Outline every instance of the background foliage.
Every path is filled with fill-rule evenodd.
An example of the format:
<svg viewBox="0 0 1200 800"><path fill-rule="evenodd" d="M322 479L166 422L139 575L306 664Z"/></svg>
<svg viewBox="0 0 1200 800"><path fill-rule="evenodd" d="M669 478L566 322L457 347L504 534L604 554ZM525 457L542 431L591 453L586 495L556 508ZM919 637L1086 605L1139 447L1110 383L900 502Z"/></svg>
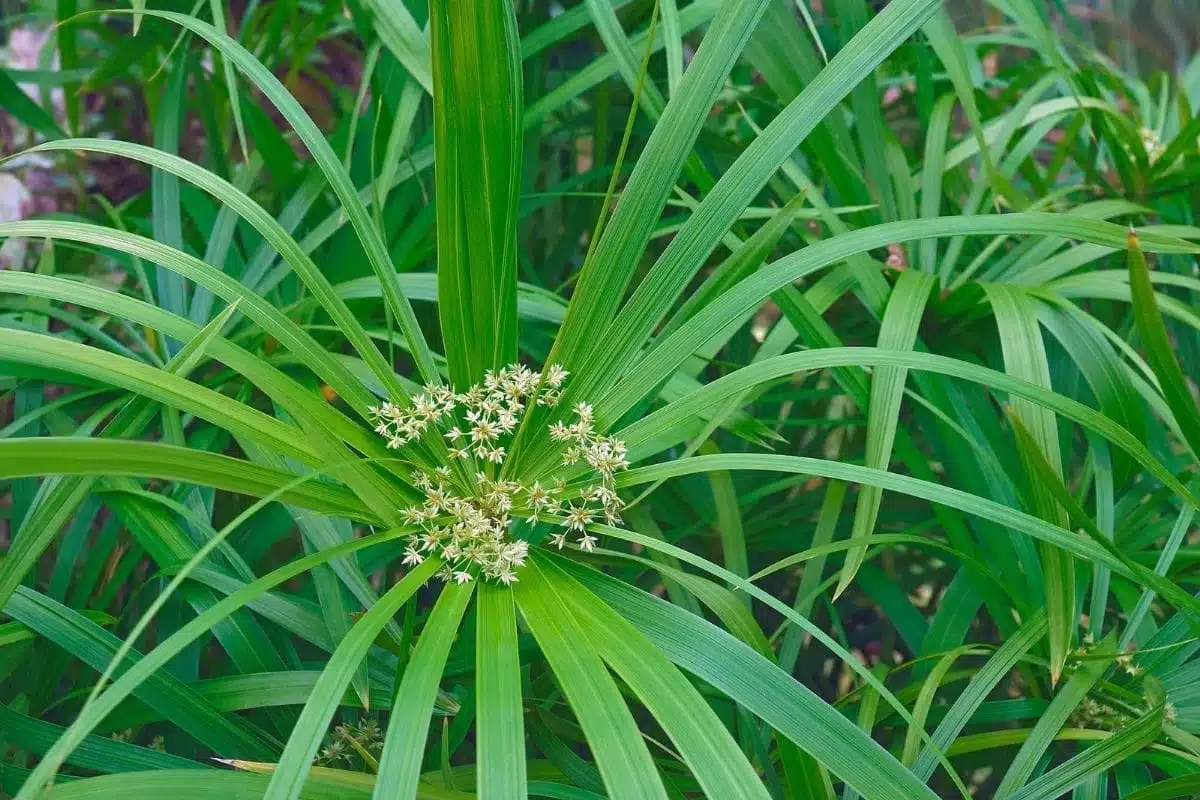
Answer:
<svg viewBox="0 0 1200 800"><path fill-rule="evenodd" d="M16 797L835 798L1172 798L1200 794L1196 521L1200 443L1200 226L1200 68L1194 24L1181 6L999 0L944 8L935 0L694 0L242 2L119 6L60 0L4 10L0 311L0 793ZM425 383L464 387L515 360L571 370L564 401L593 403L599 428L627 442L633 467L617 476L626 511L593 553L540 547L546 524L513 528L536 546L514 586L439 583L436 559L405 567L405 508L420 502L412 469L445 459L438 436L392 451L372 432L367 409L386 397L403 404ZM563 412L531 408L500 474L516 481L581 479L560 466L546 430Z"/></svg>

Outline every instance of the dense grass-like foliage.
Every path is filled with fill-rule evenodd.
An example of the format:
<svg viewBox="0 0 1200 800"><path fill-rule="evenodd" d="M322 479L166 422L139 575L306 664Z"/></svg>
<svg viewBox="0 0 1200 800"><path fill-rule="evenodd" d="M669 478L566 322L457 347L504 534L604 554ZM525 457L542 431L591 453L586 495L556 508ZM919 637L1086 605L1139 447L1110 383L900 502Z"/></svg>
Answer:
<svg viewBox="0 0 1200 800"><path fill-rule="evenodd" d="M50 165L66 188L56 210L0 223L0 239L29 242L26 269L0 270L0 512L7 536L0 572L0 793L19 798L720 798L1173 798L1200 794L1200 609L1195 517L1200 489L1200 193L1200 56L1171 72L1140 76L1135 57L1115 62L1052 2L991 0L985 29L960 31L939 0L579 0L436 0L113 6L56 2L56 69L0 72L0 101L28 145L5 166Z"/></svg>

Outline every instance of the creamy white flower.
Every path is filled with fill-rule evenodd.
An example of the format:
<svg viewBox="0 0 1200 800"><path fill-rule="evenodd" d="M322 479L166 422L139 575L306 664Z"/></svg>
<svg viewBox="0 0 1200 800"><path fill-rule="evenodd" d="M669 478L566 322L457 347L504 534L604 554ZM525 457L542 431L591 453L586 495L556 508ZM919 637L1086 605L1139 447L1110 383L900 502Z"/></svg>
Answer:
<svg viewBox="0 0 1200 800"><path fill-rule="evenodd" d="M615 490L614 473L628 466L624 442L597 432L594 411L587 401L574 404L570 421L553 421L548 428L550 440L563 443L562 463L589 467L590 474L582 477L578 466L569 473L579 490L576 502L563 506L567 475L556 476L551 486L536 482L527 487L515 481L498 479L487 473L505 465L509 454L508 438L518 430L527 407L535 396L539 405L552 407L559 402L568 371L553 363L540 373L518 363L488 372L482 382L459 394L446 386L428 386L404 407L387 401L370 409L370 419L377 433L394 449L424 436L432 425L448 442L449 459L479 459L473 481L442 463L431 470L414 472L412 483L424 496L420 506L402 509L403 518L419 530L410 536L401 561L411 567L436 554L445 564L438 577L464 584L476 575L508 585L518 580L517 570L528 560L529 543L511 536L511 518L517 514L533 521L549 517L561 527L550 535L549 544L562 548L574 532L582 549L591 551L599 540L586 529L598 517L617 525L622 503Z"/></svg>
<svg viewBox="0 0 1200 800"><path fill-rule="evenodd" d="M482 442L495 440L502 433L496 423L486 418L482 418L475 423L471 428L471 438L473 442Z"/></svg>
<svg viewBox="0 0 1200 800"><path fill-rule="evenodd" d="M551 364L548 370L546 379L548 384L552 387L556 389L560 387L570 373L557 364Z"/></svg>
<svg viewBox="0 0 1200 800"><path fill-rule="evenodd" d="M569 530L578 531L584 531L587 525L591 523L593 519L593 511L585 506L570 504L567 510L567 526Z"/></svg>

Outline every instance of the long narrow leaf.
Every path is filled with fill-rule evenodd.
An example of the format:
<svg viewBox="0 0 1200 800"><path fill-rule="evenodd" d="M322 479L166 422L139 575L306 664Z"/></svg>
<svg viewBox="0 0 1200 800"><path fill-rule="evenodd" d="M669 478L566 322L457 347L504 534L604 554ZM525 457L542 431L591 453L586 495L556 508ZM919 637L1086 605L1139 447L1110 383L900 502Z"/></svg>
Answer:
<svg viewBox="0 0 1200 800"><path fill-rule="evenodd" d="M522 148L521 121L522 77L513 4L500 0L465 4L439 0L430 6L433 63L436 201L437 207L439 314L451 377L461 390L483 379L484 371L497 368L516 360L517 221Z"/></svg>
<svg viewBox="0 0 1200 800"><path fill-rule="evenodd" d="M878 368L872 376L865 463L870 468L887 469L897 428L907 370L893 368ZM882 323L879 341L879 348L903 350L912 348L929 294L935 282L931 275L912 270L903 273L891 295ZM856 508L851 537L859 538L873 534L883 493L874 487L863 487ZM852 580L865 554L865 548L856 548L847 552L835 594L835 598L845 590Z"/></svg>
<svg viewBox="0 0 1200 800"><path fill-rule="evenodd" d="M373 795L374 800L401 800L415 794L425 751L431 713L448 654L475 587L473 581L465 585L451 584L444 589L428 619L405 670L389 719L389 729L382 748L379 770Z"/></svg>
<svg viewBox="0 0 1200 800"><path fill-rule="evenodd" d="M362 616L342 641L326 666L296 724L263 796L264 800L300 797L313 760L326 733L329 723L359 664L383 627L420 587L428 581L439 565L436 559L431 558L413 569Z"/></svg>

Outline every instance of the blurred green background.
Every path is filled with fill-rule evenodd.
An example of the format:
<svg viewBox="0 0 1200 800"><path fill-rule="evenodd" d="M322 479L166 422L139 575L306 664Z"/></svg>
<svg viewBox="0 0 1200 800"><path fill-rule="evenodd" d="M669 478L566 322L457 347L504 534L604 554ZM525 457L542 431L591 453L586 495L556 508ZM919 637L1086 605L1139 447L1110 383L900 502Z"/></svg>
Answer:
<svg viewBox="0 0 1200 800"><path fill-rule="evenodd" d="M1075 36L1105 52L1124 69L1134 71L1135 64L1142 70L1180 70L1200 47L1200 0L1044 0L1047 11L1066 35ZM998 9L1007 5L999 0L946 0L962 30L998 23L1002 16Z"/></svg>

